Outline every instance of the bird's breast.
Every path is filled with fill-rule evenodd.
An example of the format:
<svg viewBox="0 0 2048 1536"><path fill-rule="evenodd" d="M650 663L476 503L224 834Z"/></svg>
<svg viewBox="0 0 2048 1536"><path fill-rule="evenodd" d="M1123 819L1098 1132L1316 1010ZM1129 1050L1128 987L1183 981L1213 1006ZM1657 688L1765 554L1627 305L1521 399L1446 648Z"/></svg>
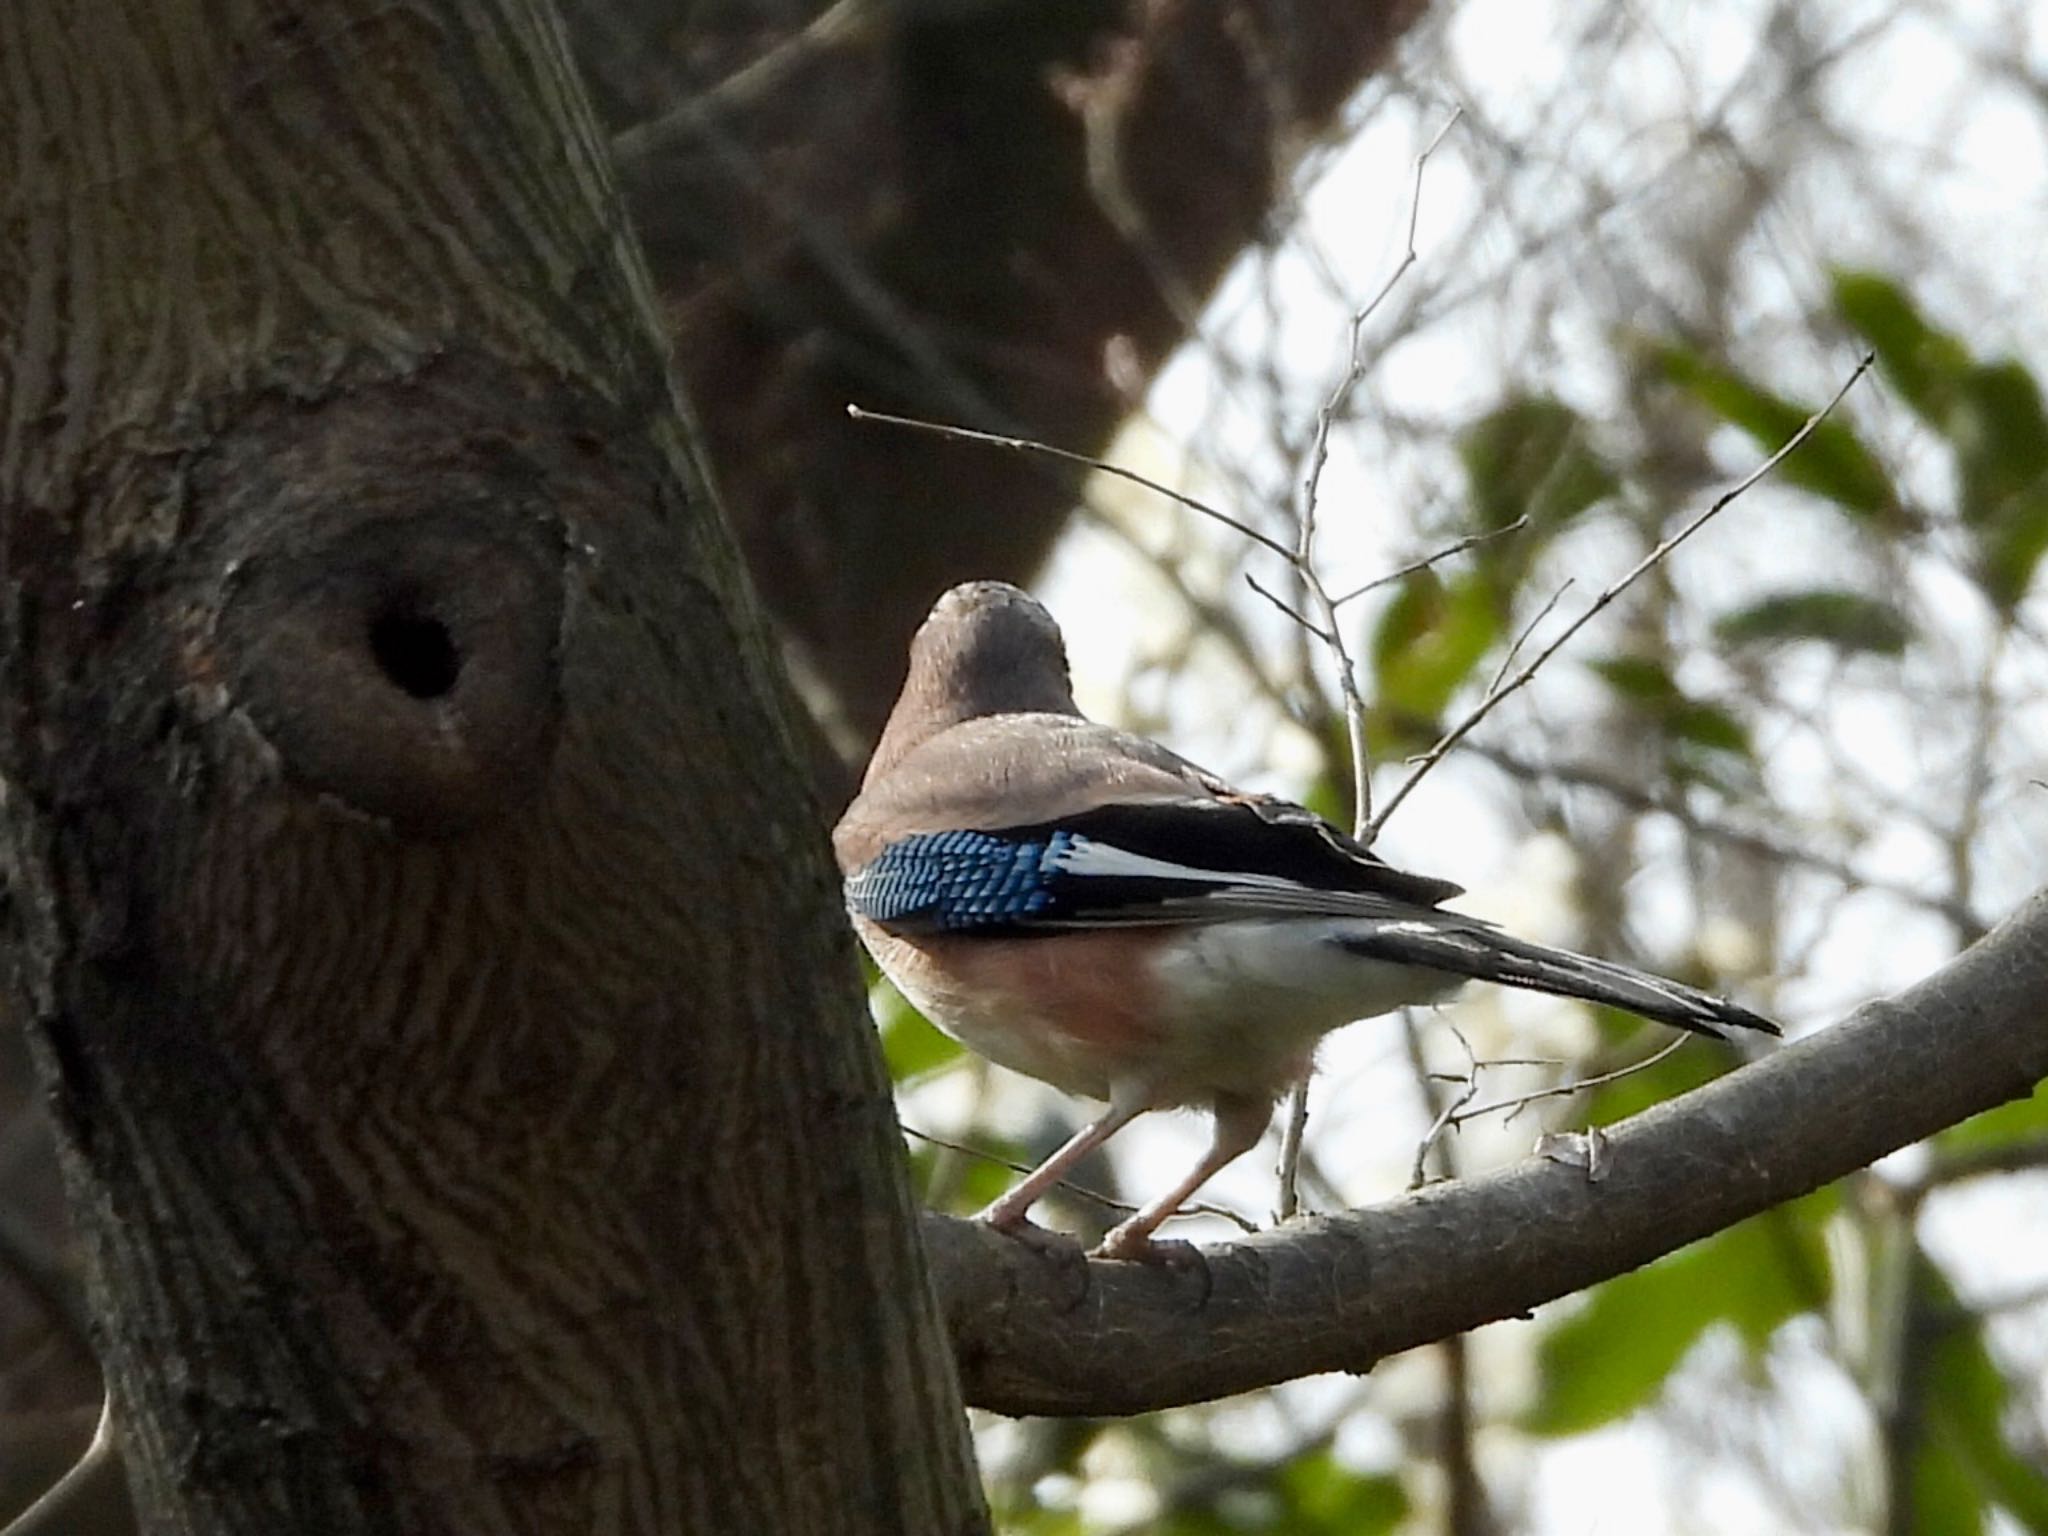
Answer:
<svg viewBox="0 0 2048 1536"><path fill-rule="evenodd" d="M1156 946L1157 933L1134 929L1068 933L1040 938L892 934L863 919L855 925L883 972L931 1022L987 1059L1073 1093L1107 1099L1112 1083L1141 1072L1171 1046L1147 952Z"/></svg>
<svg viewBox="0 0 2048 1536"><path fill-rule="evenodd" d="M1440 998L1459 982L1445 973L1360 958L1336 942L1353 920L1294 919L1071 931L1023 939L960 935L898 936L861 920L860 933L886 974L932 1022L989 1060L1078 1094L1106 1099L1114 1082L1142 1082L1154 1105L1202 1103L1220 1092L1279 1094L1301 1073L1317 1038L1345 1022Z"/></svg>

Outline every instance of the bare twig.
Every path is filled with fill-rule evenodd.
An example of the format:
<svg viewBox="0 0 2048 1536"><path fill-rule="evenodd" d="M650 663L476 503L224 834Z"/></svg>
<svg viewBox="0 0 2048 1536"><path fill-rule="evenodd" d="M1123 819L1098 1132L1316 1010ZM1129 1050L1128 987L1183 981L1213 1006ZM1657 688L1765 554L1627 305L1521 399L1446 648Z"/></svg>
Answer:
<svg viewBox="0 0 2048 1536"><path fill-rule="evenodd" d="M1345 369L1319 409L1303 486L1295 548L1290 562L1320 623L1303 625L1324 643L1336 674L1345 721L1353 783L1354 835L1368 841L1372 820L1371 764L1367 746L1364 705L1351 655L1343 640L1337 607L1314 565L1314 546L1321 484L1334 423L1365 375L1366 365L1360 349L1366 323L1418 258L1416 241L1423 176L1428 161L1463 111L1455 107L1415 159L1404 253L1377 293L1349 318ZM1284 1221L1298 1208L1298 1166L1308 1110L1308 1076L1306 1072L1289 1096L1279 1169L1278 1213Z"/></svg>
<svg viewBox="0 0 2048 1536"><path fill-rule="evenodd" d="M1874 362L1874 353L1866 353L1828 402L1806 420L1787 441L1736 484L1654 548L1600 594L1512 678L1489 689L1476 706L1419 759L1416 768L1388 800L1361 840L1370 841L1425 775L1496 706L1526 685L1541 667L1617 597L1720 512L1760 482L1812 435Z"/></svg>
<svg viewBox="0 0 2048 1536"><path fill-rule="evenodd" d="M1635 812L1672 817L1690 834L1755 857L1809 869L1855 890L1880 891L1940 916L1974 942L1988 926L1964 903L1860 869L1839 858L1787 842L1765 832L1734 826L1699 815L1681 800L1660 796L1591 764L1570 762L1539 762L1486 742L1469 742L1465 749L1520 781L1545 781L1594 791Z"/></svg>
<svg viewBox="0 0 2048 1536"><path fill-rule="evenodd" d="M0 1530L0 1536L73 1536L82 1531L134 1529L135 1521L128 1498L120 1447L120 1436L109 1396L104 1400L94 1435L79 1460L31 1504Z"/></svg>
<svg viewBox="0 0 2048 1536"><path fill-rule="evenodd" d="M850 419L908 428L955 441L971 442L1022 454L1043 456L1117 477L1146 488L1212 520L1292 562L1293 552L1288 546L1207 503L1112 462L1063 449L1032 439L1005 435L867 409L849 402L845 409Z"/></svg>
<svg viewBox="0 0 2048 1536"><path fill-rule="evenodd" d="M1330 642L1331 636L1284 599L1259 582L1252 573L1246 573L1244 579L1251 590L1271 604L1308 634L1326 644Z"/></svg>
<svg viewBox="0 0 2048 1536"><path fill-rule="evenodd" d="M1529 524L1529 515L1523 514L1502 527L1462 537L1447 546L1408 562L1368 581L1333 600L1333 606L1339 608L1378 588L1430 568L1445 560L1466 552L1477 546L1524 530Z"/></svg>
<svg viewBox="0 0 2048 1536"><path fill-rule="evenodd" d="M1537 612L1520 630L1510 644L1488 685L1488 696L1500 689L1511 667L1530 637L1574 585L1573 578L1566 578Z"/></svg>
<svg viewBox="0 0 2048 1536"><path fill-rule="evenodd" d="M1351 315L1347 338L1347 368L1319 411L1303 491L1301 525L1300 560L1305 563L1312 538L1321 476L1327 463L1332 426L1365 374L1365 363L1359 352L1364 326L1418 259L1416 241L1422 185L1427 162L1463 113L1462 105L1453 110L1414 161L1406 242L1402 256L1374 296Z"/></svg>
<svg viewBox="0 0 2048 1536"><path fill-rule="evenodd" d="M1463 1076L1450 1079L1461 1086L1439 1105L1433 1103L1435 1095L1422 1071L1419 1036L1414 1026L1412 1011L1404 1009L1404 1019L1411 1061L1421 1077L1425 1100L1434 1110L1432 1122L1417 1146L1408 1186L1411 1191L1421 1187L1427 1180L1427 1162L1429 1155L1447 1128L1456 1124L1458 1113L1478 1093L1479 1063L1466 1037L1452 1025L1451 1032L1464 1052L1467 1066Z"/></svg>
<svg viewBox="0 0 2048 1536"><path fill-rule="evenodd" d="M1509 1121L1531 1104L1552 1098L1569 1097L1589 1089L1622 1079L1654 1067L1683 1047L1697 1036L1682 1032L1649 1057L1591 1077L1486 1103L1469 1109L1460 1107L1448 1117L1448 1125L1454 1128L1470 1120L1505 1111Z"/></svg>

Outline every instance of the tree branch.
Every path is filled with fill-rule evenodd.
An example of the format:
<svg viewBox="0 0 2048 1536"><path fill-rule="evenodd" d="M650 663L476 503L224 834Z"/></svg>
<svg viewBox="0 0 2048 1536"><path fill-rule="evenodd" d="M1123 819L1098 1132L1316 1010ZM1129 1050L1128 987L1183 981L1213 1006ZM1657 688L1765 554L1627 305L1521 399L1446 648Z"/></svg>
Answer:
<svg viewBox="0 0 2048 1536"><path fill-rule="evenodd" d="M1626 1271L1840 1177L1892 1151L2028 1091L2048 1073L2048 898L2043 891L1976 945L1917 985L1611 1131L1609 1171L1596 1186L1578 1170L1533 1158L1476 1179L1432 1187L1381 1207L1311 1220L1206 1251L1206 1277L1167 1267L1091 1260L1084 1276L973 1223L928 1213L924 1228L969 1402L1009 1414L1127 1414L1219 1397L1329 1370L1364 1372L1384 1357L1502 1318L1526 1316L1538 1305Z"/></svg>

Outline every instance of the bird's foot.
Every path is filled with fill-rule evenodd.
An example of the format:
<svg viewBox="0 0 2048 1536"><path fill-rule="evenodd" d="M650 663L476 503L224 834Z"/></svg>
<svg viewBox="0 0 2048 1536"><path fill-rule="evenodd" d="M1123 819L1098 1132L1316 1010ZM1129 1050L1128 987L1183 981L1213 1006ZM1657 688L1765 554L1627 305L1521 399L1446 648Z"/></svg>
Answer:
<svg viewBox="0 0 2048 1536"><path fill-rule="evenodd" d="M1085 1256L1079 1239L1070 1234L1041 1227L1020 1216L1005 1217L984 1212L976 1218L995 1230L1041 1253L1064 1259L1070 1254Z"/></svg>
<svg viewBox="0 0 2048 1536"><path fill-rule="evenodd" d="M1111 1230L1093 1251L1093 1257L1132 1262L1160 1264L1179 1269L1206 1269L1206 1261L1198 1247L1182 1240L1156 1238L1148 1231L1132 1230L1129 1223Z"/></svg>
<svg viewBox="0 0 2048 1536"><path fill-rule="evenodd" d="M1094 1257L1159 1266L1174 1274L1179 1281L1192 1281L1192 1301L1198 1307L1207 1303L1213 1284L1213 1278L1206 1254L1193 1244L1180 1240L1155 1238L1148 1233L1125 1233L1123 1227L1110 1232L1094 1252Z"/></svg>

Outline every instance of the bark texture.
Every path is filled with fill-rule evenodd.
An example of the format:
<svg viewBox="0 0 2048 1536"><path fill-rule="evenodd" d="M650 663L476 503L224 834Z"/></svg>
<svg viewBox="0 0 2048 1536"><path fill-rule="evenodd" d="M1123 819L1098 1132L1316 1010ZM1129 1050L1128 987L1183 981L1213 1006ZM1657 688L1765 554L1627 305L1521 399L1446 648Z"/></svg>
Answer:
<svg viewBox="0 0 2048 1536"><path fill-rule="evenodd" d="M0 768L11 982L54 1111L144 1528L164 1532L960 1532L985 1528L953 1374L921 1261L886 1092L772 660L674 404L607 158L551 17L533 0L44 0L0 12Z"/></svg>
<svg viewBox="0 0 2048 1536"><path fill-rule="evenodd" d="M1123 1414L1200 1401L1325 1371L1365 1372L1386 1356L1508 1317L1609 1278L1832 1181L1983 1110L2036 1090L2048 1074L2048 892L2042 893L1968 951L1913 988L1629 1121L1609 1134L1603 1176L1535 1157L1484 1177L1435 1186L1383 1207L1314 1218L1205 1252L1206 1265L1194 1270L1105 1262L1065 1265L979 1225L928 1213L924 1219L970 1403L1010 1414Z"/></svg>

